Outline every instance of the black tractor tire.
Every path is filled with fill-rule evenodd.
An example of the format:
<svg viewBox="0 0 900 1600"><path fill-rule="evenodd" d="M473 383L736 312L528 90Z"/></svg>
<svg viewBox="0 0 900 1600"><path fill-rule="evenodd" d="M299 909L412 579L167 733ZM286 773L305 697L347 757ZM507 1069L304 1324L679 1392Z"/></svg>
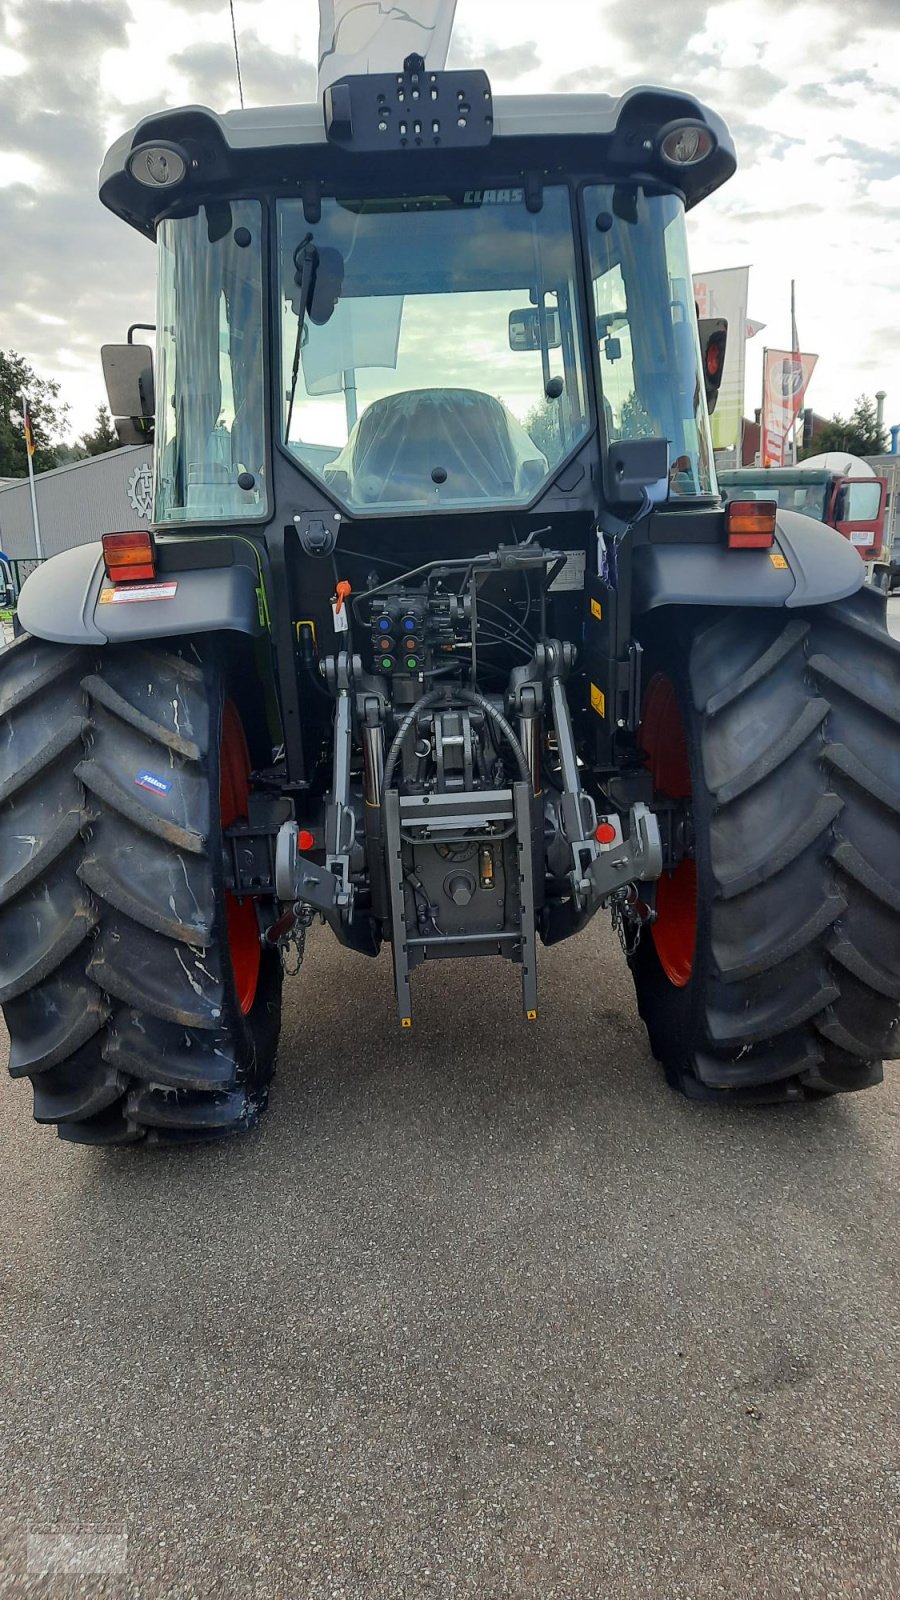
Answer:
<svg viewBox="0 0 900 1600"><path fill-rule="evenodd" d="M887 633L884 596L867 586L849 599L815 610L789 612L748 609L674 615L645 625L645 716L640 743L653 743L649 698L668 680L683 728L691 794L696 917L693 950L664 909L673 903L674 874L657 887L660 921L646 929L630 961L641 1015L670 1084L691 1097L730 1104L798 1100L870 1087L882 1080L882 1061L900 1053L900 647ZM671 762L663 785L670 794L682 787Z"/></svg>
<svg viewBox="0 0 900 1600"><path fill-rule="evenodd" d="M275 1061L280 1017L281 967L278 953L254 955L246 916L256 917L251 902L230 903L224 887L222 751L232 769L248 761L237 712L227 697L224 660L212 642L110 646L97 650L52 644L23 635L0 654L0 1000L10 1039L10 1073L32 1079L35 1120L56 1125L61 1138L82 1143L174 1142L223 1136L252 1126L265 1105Z"/></svg>

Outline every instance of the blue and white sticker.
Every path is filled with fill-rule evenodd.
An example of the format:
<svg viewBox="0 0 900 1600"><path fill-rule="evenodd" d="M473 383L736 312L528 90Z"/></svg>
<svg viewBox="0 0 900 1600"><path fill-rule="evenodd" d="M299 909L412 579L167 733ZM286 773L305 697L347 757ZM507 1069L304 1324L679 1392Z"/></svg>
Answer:
<svg viewBox="0 0 900 1600"><path fill-rule="evenodd" d="M145 770L137 774L134 781L139 786L159 795L165 795L169 793L172 787L172 782Z"/></svg>

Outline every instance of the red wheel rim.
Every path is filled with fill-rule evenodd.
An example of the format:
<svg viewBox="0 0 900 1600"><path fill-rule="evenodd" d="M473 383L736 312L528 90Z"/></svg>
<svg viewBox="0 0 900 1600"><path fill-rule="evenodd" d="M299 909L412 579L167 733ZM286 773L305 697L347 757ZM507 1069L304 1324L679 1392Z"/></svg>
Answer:
<svg viewBox="0 0 900 1600"><path fill-rule="evenodd" d="M657 673L650 680L643 701L639 742L647 757L646 764L652 775L655 792L675 800L690 798L692 791L688 749L683 720L673 684L663 673ZM696 868L693 860L685 858L674 870L663 874L656 887L656 919L650 926L658 958L668 979L677 987L684 987L691 978L697 931L697 901Z"/></svg>
<svg viewBox="0 0 900 1600"><path fill-rule="evenodd" d="M261 959L258 922L253 902L249 897L240 902L231 892L226 892L226 919L228 942L238 1001L242 1014L247 1015L252 1008L257 990ZM224 704L220 756L220 815L223 829L240 818L246 818L248 810L250 761L245 737L239 714L232 701L226 700Z"/></svg>

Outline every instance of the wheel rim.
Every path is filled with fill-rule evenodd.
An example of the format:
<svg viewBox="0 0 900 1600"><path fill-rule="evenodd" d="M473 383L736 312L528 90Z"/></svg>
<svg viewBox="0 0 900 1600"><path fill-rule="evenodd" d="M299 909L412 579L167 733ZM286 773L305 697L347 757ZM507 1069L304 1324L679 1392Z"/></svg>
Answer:
<svg viewBox="0 0 900 1600"><path fill-rule="evenodd" d="M674 800L689 799L692 792L688 747L683 721L674 686L665 674L657 673L650 680L643 701L639 742L647 757L646 764L652 774L654 792ZM674 870L663 874L656 886L656 919L650 927L658 958L669 981L677 987L684 987L691 978L697 931L697 891L696 868L693 860L685 857Z"/></svg>
<svg viewBox="0 0 900 1600"><path fill-rule="evenodd" d="M239 901L231 892L226 892L226 921L228 942L238 1001L242 1014L247 1015L251 1011L256 996L261 960L258 923L252 898ZM240 818L246 818L248 809L250 761L240 716L232 701L226 699L223 710L220 762L220 816L223 830Z"/></svg>

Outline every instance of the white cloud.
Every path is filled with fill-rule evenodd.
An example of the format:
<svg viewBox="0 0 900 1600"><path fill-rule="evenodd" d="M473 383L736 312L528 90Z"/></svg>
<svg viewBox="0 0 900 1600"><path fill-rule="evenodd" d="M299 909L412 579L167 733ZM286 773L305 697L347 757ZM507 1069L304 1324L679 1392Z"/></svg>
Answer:
<svg viewBox="0 0 900 1600"><path fill-rule="evenodd" d="M900 16L896 0L814 0L788 5L770 0L605 0L490 0L459 0L451 62L487 65L498 93L585 89L617 94L636 82L669 82L706 98L734 127L740 166L735 178L690 215L693 262L698 271L750 261L750 313L767 324L765 339L772 345L789 341L789 280L796 279L800 341L821 356L809 398L819 411L848 410L859 392L887 389L889 421L900 417L900 276L897 270L900 211L900 94L895 75ZM102 396L99 343L122 336L129 321L151 318L153 250L102 209L96 197L96 172L106 144L149 109L201 99L224 111L238 104L228 6L208 0L9 0L0 11L0 234L13 245L0 256L0 348L15 348L48 377L59 376L78 430L90 424ZM317 40L317 7L309 0L288 9L278 0L234 0L248 105L309 97ZM762 339L749 345L748 409L759 386Z"/></svg>

